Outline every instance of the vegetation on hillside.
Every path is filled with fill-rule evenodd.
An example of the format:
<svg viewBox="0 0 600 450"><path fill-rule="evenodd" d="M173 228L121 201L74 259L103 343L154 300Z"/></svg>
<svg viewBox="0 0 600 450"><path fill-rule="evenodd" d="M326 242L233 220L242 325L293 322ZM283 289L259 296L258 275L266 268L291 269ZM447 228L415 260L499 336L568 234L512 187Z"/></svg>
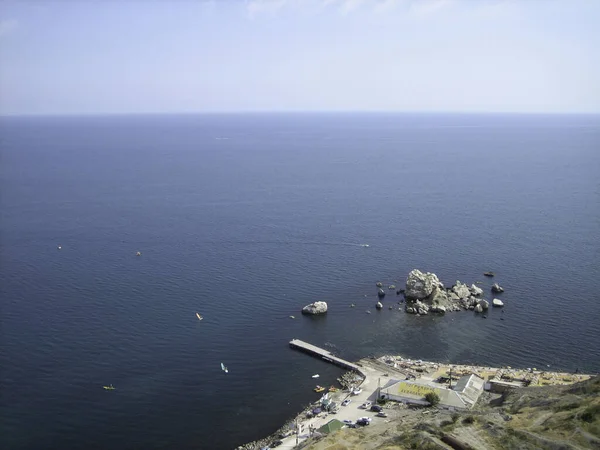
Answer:
<svg viewBox="0 0 600 450"><path fill-rule="evenodd" d="M440 410L423 409L414 411L404 410L399 418L360 429L345 429L324 437L307 442L304 448L335 450L381 449L388 450L417 449L484 449L531 450L538 449L559 450L600 449L600 378L596 378L570 386L552 386L516 389L501 396L485 393L472 411L452 412Z"/></svg>

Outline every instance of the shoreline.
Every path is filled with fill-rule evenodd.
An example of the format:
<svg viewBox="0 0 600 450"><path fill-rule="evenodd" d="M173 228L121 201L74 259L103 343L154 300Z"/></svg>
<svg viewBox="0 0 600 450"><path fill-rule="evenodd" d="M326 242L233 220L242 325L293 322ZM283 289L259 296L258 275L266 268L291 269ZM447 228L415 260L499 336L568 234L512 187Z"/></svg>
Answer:
<svg viewBox="0 0 600 450"><path fill-rule="evenodd" d="M337 382L343 386L336 392L328 392L328 398L340 404L344 399L351 399L349 406L340 406L336 413L324 412L314 415L310 412L321 404L321 399L310 403L269 436L237 447L237 450L259 450L265 448L271 448L270 444L281 441L277 448L286 449L302 448L303 444L322 426L334 419L341 420L355 420L359 417L367 416L380 423L390 421L375 417L374 413L357 406L367 401L375 404L379 388L383 385L382 381L411 379L442 387L447 385L448 381L438 381L446 378L449 372L452 380L473 374L489 382L493 382L508 389L518 389L522 387L533 387L565 385L573 384L593 378L596 374L559 372L534 368L491 367L468 364L453 364L411 359L398 355L385 355L378 357L366 357L354 363L360 367L361 375L353 371L346 372ZM411 409L404 404L390 401L383 407L387 413L398 415L401 411L405 414L410 414ZM353 385L361 387L362 393L353 396L348 387L348 382L341 384L353 374L357 377L364 377L360 383Z"/></svg>

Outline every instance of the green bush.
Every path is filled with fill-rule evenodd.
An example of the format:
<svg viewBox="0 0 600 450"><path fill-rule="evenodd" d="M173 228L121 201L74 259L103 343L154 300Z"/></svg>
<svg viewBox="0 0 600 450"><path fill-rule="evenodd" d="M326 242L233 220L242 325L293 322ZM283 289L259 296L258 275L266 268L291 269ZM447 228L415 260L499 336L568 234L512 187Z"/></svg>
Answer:
<svg viewBox="0 0 600 450"><path fill-rule="evenodd" d="M437 393L433 392L432 392L425 394L425 400L427 401L433 406L437 405L440 401L440 398Z"/></svg>
<svg viewBox="0 0 600 450"><path fill-rule="evenodd" d="M591 423L595 420L598 415L600 411L600 406L596 405L594 406L588 407L580 416L581 420L582 420L586 422Z"/></svg>

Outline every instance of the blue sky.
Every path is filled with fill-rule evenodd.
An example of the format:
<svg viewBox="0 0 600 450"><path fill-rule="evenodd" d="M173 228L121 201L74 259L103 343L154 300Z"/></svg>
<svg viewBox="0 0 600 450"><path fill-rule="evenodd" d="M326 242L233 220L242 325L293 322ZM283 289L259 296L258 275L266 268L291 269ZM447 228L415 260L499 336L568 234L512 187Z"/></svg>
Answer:
<svg viewBox="0 0 600 450"><path fill-rule="evenodd" d="M0 114L188 113L193 112L264 111L392 111L600 113L600 0L220 0L75 1L5 0L0 3Z"/></svg>

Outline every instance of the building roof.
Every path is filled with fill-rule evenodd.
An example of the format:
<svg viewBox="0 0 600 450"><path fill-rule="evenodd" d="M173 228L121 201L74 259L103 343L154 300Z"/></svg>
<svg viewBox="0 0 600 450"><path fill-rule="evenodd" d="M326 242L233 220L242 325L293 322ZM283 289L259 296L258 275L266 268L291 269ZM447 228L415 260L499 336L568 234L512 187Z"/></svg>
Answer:
<svg viewBox="0 0 600 450"><path fill-rule="evenodd" d="M427 404L424 398L427 393L434 392L440 397L440 405L448 407L463 408L470 408L475 404L480 395L483 390L484 384L484 380L474 375L461 378L453 389L431 385L421 381L410 381L406 380L400 381L391 380L381 389L381 393L391 396L400 397L415 403Z"/></svg>
<svg viewBox="0 0 600 450"><path fill-rule="evenodd" d="M327 423L319 428L318 431L326 434L341 429L344 425L344 423L336 419L333 419Z"/></svg>
<svg viewBox="0 0 600 450"><path fill-rule="evenodd" d="M472 373L470 376L466 376L459 379L456 385L453 390L459 393L462 399L471 407L476 403L484 388L485 381Z"/></svg>

